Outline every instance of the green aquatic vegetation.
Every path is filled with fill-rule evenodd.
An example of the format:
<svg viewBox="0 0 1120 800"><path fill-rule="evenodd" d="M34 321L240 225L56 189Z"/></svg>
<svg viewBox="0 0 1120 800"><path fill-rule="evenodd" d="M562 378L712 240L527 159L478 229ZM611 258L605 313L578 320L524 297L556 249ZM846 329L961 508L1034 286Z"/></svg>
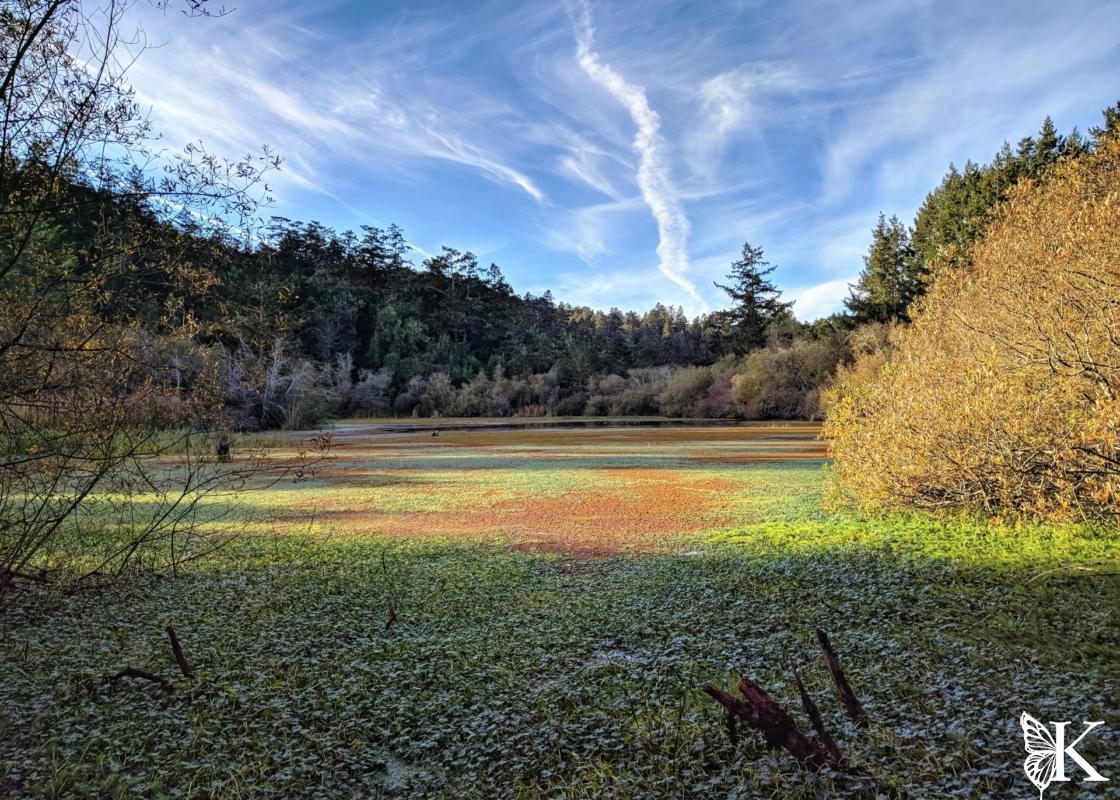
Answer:
<svg viewBox="0 0 1120 800"><path fill-rule="evenodd" d="M514 456L483 456L478 448L468 457L492 459L488 469L411 471L369 460L361 477L377 476L372 486L324 471L310 483L271 489L214 528L240 537L177 575L140 575L102 592L38 596L0 618L0 795L16 797L256 798L261 797L619 797L1030 797L1017 718L1115 720L1120 662L1120 541L1115 533L1076 526L1001 526L977 519L906 515L864 517L822 511L820 461L715 464L666 454L650 479L647 466L624 469L517 470ZM516 551L499 538L389 538L326 514L280 525L268 515L317 499L326 507L414 508L406 490L423 476L457 489L460 510L488 507L487 491L565 495L573 486L618 493L675 476L680 484L710 485L737 522L681 535L656 551L583 559L573 552ZM791 669L799 664L829 726L850 758L866 767L865 776L807 772L752 734L730 743L719 708L699 688L749 675L803 722ZM866 731L851 726L833 696L814 641L814 628L825 627L872 722ZM1108 723L1078 748L1106 776L1120 775L1120 725ZM126 665L155 672L177 685L170 695L145 681L100 682ZM196 676L180 677L164 631L174 624ZM632 447L640 455L659 458L652 443Z"/></svg>

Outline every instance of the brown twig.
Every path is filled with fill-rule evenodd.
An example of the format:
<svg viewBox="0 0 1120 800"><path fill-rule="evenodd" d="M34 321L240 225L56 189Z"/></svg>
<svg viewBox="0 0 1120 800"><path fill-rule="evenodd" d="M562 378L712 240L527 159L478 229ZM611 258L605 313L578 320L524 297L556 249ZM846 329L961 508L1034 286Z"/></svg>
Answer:
<svg viewBox="0 0 1120 800"><path fill-rule="evenodd" d="M826 632L822 629L817 629L818 638L826 666L833 680L837 693L849 716L858 723L864 726L868 725L866 713L851 688L832 648Z"/></svg>
<svg viewBox="0 0 1120 800"><path fill-rule="evenodd" d="M169 625L166 629L175 659L184 677L189 678L193 677L193 670L185 657L179 640L173 627Z"/></svg>
<svg viewBox="0 0 1120 800"><path fill-rule="evenodd" d="M131 667L126 667L115 674L103 677L101 683L114 683L119 680L125 678L135 678L144 680L158 684L166 693L172 693L175 689L174 685L162 677L153 673L143 670Z"/></svg>
<svg viewBox="0 0 1120 800"><path fill-rule="evenodd" d="M805 688L799 669L795 667L793 671L795 680L800 696L803 707L808 715L821 743L826 751L837 764L843 763L844 759L842 754L831 735L826 728L817 706Z"/></svg>

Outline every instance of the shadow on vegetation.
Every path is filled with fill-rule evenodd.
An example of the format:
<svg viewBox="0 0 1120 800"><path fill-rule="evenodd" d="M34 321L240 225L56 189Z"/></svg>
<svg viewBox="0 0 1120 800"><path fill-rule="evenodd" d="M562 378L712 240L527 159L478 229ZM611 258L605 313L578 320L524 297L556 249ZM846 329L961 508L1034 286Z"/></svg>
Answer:
<svg viewBox="0 0 1120 800"><path fill-rule="evenodd" d="M967 537L939 556L904 523L897 534L871 521L865 542L811 542L791 554L773 531L745 529L689 554L622 556L589 563L454 542L380 542L259 536L175 581L151 576L98 597L59 598L49 615L4 618L0 657L15 668L0 688L0 755L19 791L49 794L96 786L151 796L166 786L195 786L194 796L237 797L266 791L291 796L344 797L363 792L389 797L519 794L554 797L660 795L707 796L862 797L883 788L915 796L1028 796L1017 718L1024 709L1042 718L1114 719L1117 576L1069 570L1070 562L1114 557L1115 546L1074 536L1047 550L1041 532L1028 532L1015 563L984 565L999 545ZM832 702L821 708L826 722L870 776L812 775L749 735L729 743L719 708L699 690L705 681L751 676L790 711L799 704L788 668L817 658L812 629L826 627L872 723L857 731ZM174 623L198 677L169 698L142 682L83 690L78 677L109 674L127 664L176 677L163 626ZM1106 775L1120 772L1117 728L1113 726L1079 750ZM814 696L828 696L827 677L805 672ZM389 597L394 597L400 620L386 631Z"/></svg>

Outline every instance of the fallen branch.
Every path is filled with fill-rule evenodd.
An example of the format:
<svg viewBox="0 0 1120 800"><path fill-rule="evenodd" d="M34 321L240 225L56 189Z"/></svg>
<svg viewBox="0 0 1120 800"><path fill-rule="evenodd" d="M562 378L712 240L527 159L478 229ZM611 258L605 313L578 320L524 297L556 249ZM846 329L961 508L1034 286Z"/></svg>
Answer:
<svg viewBox="0 0 1120 800"><path fill-rule="evenodd" d="M169 625L166 629L175 659L184 677L189 678L193 677L193 670L185 657L179 640L173 627Z"/></svg>
<svg viewBox="0 0 1120 800"><path fill-rule="evenodd" d="M840 766L830 754L803 734L794 721L762 688L745 678L738 683L738 689L744 699L740 700L709 683L704 685L703 690L723 705L725 709L752 728L762 733L769 747L782 747L799 761L817 770L827 766Z"/></svg>
<svg viewBox="0 0 1120 800"><path fill-rule="evenodd" d="M864 726L868 725L866 714L851 688L840 666L829 640L827 633L822 629L817 629L818 638L826 666L833 680L837 693L849 716L858 723Z"/></svg>
<svg viewBox="0 0 1120 800"><path fill-rule="evenodd" d="M126 667L115 674L103 677L101 683L114 683L124 678L136 678L159 684L164 691L171 694L175 689L174 685L162 677L153 673L143 670L131 667Z"/></svg>
<svg viewBox="0 0 1120 800"><path fill-rule="evenodd" d="M742 721L749 727L762 733L767 745L774 748L782 747L800 762L817 770L827 767L839 769L852 773L866 774L864 767L850 765L826 727L816 704L806 689L799 669L793 668L794 677L803 707L817 735L815 739L805 735L791 716L782 709L773 698L758 685L746 678L740 680L737 687L742 700L708 683L701 688L724 707L729 738L734 743L738 738L737 723ZM825 662L838 694L848 714L862 725L867 725L866 714L848 683L825 631L817 629L818 638Z"/></svg>
<svg viewBox="0 0 1120 800"><path fill-rule="evenodd" d="M794 668L794 677L801 699L803 707L808 715L822 745L831 758L838 764L843 763L844 759L842 754L831 735L826 728L816 705L804 686L799 669Z"/></svg>

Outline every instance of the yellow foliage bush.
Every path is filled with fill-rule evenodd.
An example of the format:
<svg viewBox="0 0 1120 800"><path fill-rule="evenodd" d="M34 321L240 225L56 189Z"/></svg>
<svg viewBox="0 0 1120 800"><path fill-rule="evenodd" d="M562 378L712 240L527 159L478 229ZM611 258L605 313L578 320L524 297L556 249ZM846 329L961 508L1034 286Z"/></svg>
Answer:
<svg viewBox="0 0 1120 800"><path fill-rule="evenodd" d="M1120 510L1120 138L1104 138L1092 154L1057 163L1040 181L1027 181L1015 187L965 264L938 271L910 326L893 331L889 348L870 348L840 373L824 396L827 412L825 429L842 495L867 508L901 506L972 509L995 515L1024 514L1055 518L1114 517Z"/></svg>

